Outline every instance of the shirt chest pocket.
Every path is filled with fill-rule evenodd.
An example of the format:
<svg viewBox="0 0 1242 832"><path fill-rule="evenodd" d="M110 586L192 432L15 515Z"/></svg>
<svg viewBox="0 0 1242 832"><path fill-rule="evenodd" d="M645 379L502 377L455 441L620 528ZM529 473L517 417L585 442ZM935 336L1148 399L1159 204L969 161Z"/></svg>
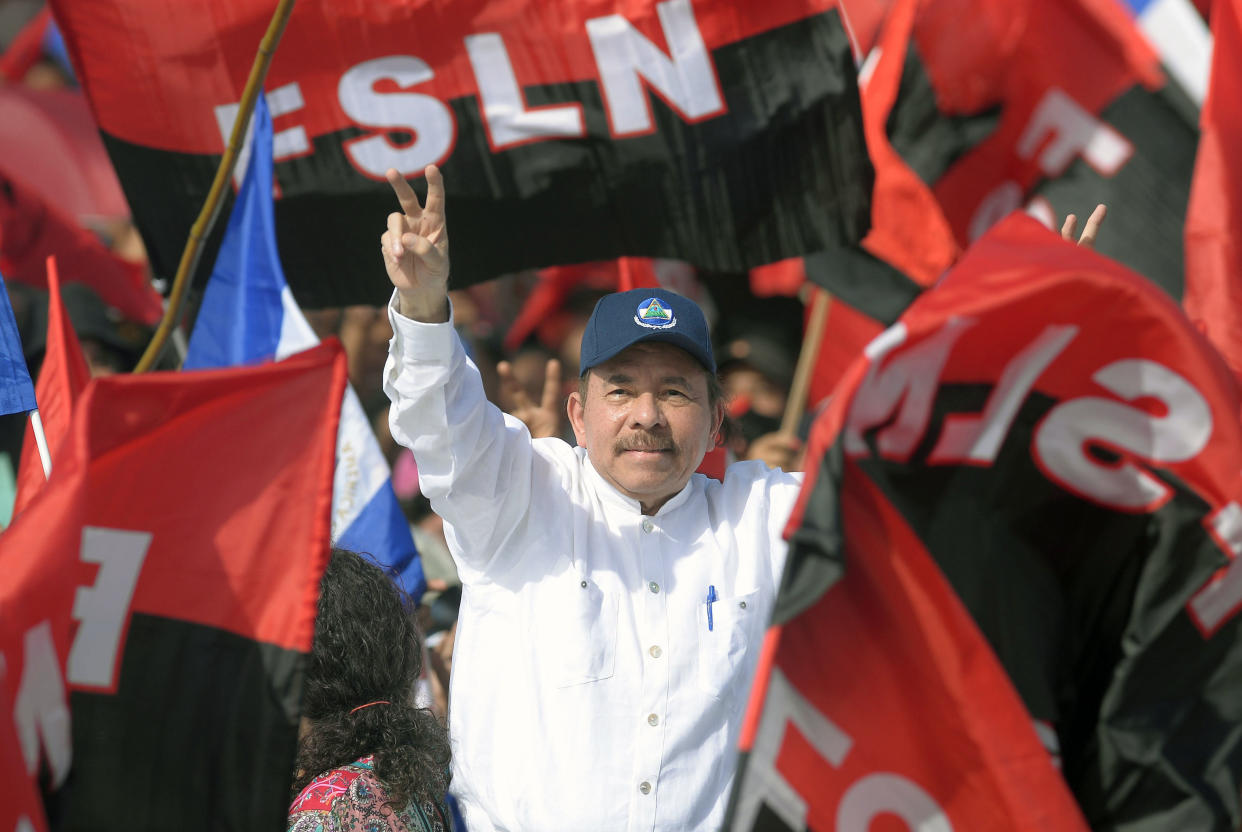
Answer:
<svg viewBox="0 0 1242 832"><path fill-rule="evenodd" d="M710 617L707 603L697 604L698 660L698 676L700 686L704 692L718 699L729 699L738 688L738 678L744 666L755 630L758 590L729 598L719 598L710 604Z"/></svg>
<svg viewBox="0 0 1242 832"><path fill-rule="evenodd" d="M540 615L541 643L552 652L547 666L556 687L567 687L610 678L614 672L618 622L618 602L616 596L606 594L590 579L572 574L559 580L551 597L545 597L545 605Z"/></svg>

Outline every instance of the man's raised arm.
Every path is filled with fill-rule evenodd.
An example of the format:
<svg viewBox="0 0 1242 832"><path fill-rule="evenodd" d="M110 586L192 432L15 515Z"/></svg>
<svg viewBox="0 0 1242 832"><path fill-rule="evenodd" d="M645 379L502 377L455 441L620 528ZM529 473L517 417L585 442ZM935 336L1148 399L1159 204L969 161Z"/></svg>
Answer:
<svg viewBox="0 0 1242 832"><path fill-rule="evenodd" d="M516 420L509 420L486 399L481 381L451 324L447 287L449 268L444 179L433 164L425 169L428 190L424 206L409 185L394 169L386 174L402 209L389 215L381 241L387 273L396 291L389 310L394 333L384 371L384 390L392 402L388 422L394 440L413 451L418 467L420 488L446 523L446 532L463 581L497 580L519 560L507 555L497 568L493 562L504 551L511 551L513 534L545 532L526 523L535 479L547 490L560 481L554 465L534 452L529 432ZM573 456L566 445L562 456Z"/></svg>

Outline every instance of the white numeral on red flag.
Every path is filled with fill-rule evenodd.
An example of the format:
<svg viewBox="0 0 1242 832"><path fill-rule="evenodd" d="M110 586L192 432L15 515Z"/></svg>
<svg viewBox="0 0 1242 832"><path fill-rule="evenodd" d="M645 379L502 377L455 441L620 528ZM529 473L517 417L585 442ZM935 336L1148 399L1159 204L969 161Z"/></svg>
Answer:
<svg viewBox="0 0 1242 832"><path fill-rule="evenodd" d="M69 653L67 675L71 684L95 687L112 687L121 639L128 618L130 604L141 569L152 539L152 533L91 527L83 527L81 561L100 564L94 586L77 588L72 615L80 624Z"/></svg>
<svg viewBox="0 0 1242 832"><path fill-rule="evenodd" d="M72 758L71 725L66 693L49 620L45 620L27 630L24 639L20 679L14 703L13 718L28 773L33 776L38 768L40 744L42 744L52 777L52 787L58 787L67 776Z"/></svg>
<svg viewBox="0 0 1242 832"><path fill-rule="evenodd" d="M613 135L620 137L650 132L655 129L650 104L643 85L644 80L688 121L700 120L723 112L725 107L711 57L699 30L689 0L668 0L656 6L668 49L667 56L621 15L615 14L587 20L586 27L594 53Z"/></svg>
<svg viewBox="0 0 1242 832"><path fill-rule="evenodd" d="M853 747L853 739L800 694L778 668L773 667L769 678L763 713L742 782L733 825L734 830L752 830L761 807L765 805L793 830L807 828L807 802L786 780L776 765L789 728L793 727L823 759L835 768L840 768ZM896 815L911 829L920 832L952 832L952 826L941 808L929 794L908 778L888 772L872 772L860 778L845 791L837 810L834 828L840 832L867 832L873 820L884 814Z"/></svg>

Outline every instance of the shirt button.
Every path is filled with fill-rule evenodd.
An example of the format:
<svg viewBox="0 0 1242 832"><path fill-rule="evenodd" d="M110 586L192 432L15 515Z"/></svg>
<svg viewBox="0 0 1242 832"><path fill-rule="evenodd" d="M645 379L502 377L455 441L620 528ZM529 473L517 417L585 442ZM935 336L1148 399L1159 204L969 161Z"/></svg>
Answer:
<svg viewBox="0 0 1242 832"><path fill-rule="evenodd" d="M588 587L588 582L584 580L580 583L581 588L585 588L584 589Z"/></svg>
<svg viewBox="0 0 1242 832"><path fill-rule="evenodd" d="M662 654L661 648L657 645L654 645L649 648L649 653L651 657L655 658L659 658Z"/></svg>
<svg viewBox="0 0 1242 832"><path fill-rule="evenodd" d="M656 581L651 581L648 586L651 593L658 594L660 589L659 585Z"/></svg>
<svg viewBox="0 0 1242 832"><path fill-rule="evenodd" d="M747 608L747 604L744 600L739 603L739 607L742 609L746 609Z"/></svg>
<svg viewBox="0 0 1242 832"><path fill-rule="evenodd" d="M648 724L653 727L657 726L659 723L659 718L655 713L648 715L647 720Z"/></svg>
<svg viewBox="0 0 1242 832"><path fill-rule="evenodd" d="M648 781L644 781L639 784L639 790L644 796L650 793L652 789L651 785Z"/></svg>
<svg viewBox="0 0 1242 832"><path fill-rule="evenodd" d="M642 527L643 531L649 533L654 530L654 524L648 519L644 519L642 522Z"/></svg>

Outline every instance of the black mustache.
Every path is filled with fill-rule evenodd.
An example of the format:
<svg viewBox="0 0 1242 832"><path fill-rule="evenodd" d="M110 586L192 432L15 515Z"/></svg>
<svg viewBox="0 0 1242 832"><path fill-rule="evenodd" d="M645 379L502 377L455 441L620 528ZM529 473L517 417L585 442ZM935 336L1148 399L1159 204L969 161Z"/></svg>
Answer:
<svg viewBox="0 0 1242 832"><path fill-rule="evenodd" d="M639 434L619 440L615 446L616 452L635 451L676 451L676 446L671 439Z"/></svg>

